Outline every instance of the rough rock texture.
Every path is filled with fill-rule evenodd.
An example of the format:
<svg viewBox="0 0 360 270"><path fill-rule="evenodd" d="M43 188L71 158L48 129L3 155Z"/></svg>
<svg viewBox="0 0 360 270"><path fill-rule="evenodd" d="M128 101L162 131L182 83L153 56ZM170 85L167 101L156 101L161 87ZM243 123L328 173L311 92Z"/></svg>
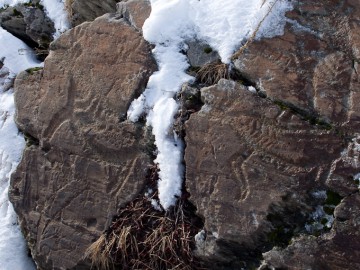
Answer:
<svg viewBox="0 0 360 270"><path fill-rule="evenodd" d="M14 80L15 79L8 75L10 75L10 71L5 67L4 66L2 61L0 59L0 88L2 91L6 91L13 87Z"/></svg>
<svg viewBox="0 0 360 270"><path fill-rule="evenodd" d="M150 1L146 0L127 0L129 1L124 1L117 4L117 12L134 27L139 31L141 31L143 25L146 19L150 16L151 10L151 6Z"/></svg>
<svg viewBox="0 0 360 270"><path fill-rule="evenodd" d="M309 0L302 0L295 4L294 10L288 13L289 20L283 36L254 43L235 61L236 68L246 77L255 83L260 90L273 100L280 100L312 114L317 114L328 122L341 125L346 125L350 128L359 130L360 118L360 107L359 68L358 64L360 57L360 25L358 19L360 15L359 2L355 0L351 1L329 0L316 3Z"/></svg>
<svg viewBox="0 0 360 270"><path fill-rule="evenodd" d="M198 40L192 40L194 41L190 41L186 44L188 45L187 55L189 62L192 67L200 67L208 63L216 61L220 61L220 57L217 52L213 50L210 46L203 42Z"/></svg>
<svg viewBox="0 0 360 270"><path fill-rule="evenodd" d="M53 39L53 34L55 30L53 23L46 15L44 11L42 6L38 2L40 1L32 1L31 3L19 4L14 7L10 7L0 12L0 26L29 45L31 47L39 47L43 49L47 48Z"/></svg>
<svg viewBox="0 0 360 270"><path fill-rule="evenodd" d="M201 89L201 95L204 105L200 111L191 115L186 124L186 183L199 215L203 217L207 234L205 241L199 244L197 255L211 263L211 269L234 269L258 267L263 259L263 269L274 267L282 269L359 269L360 253L358 227L359 207L349 208L350 203L358 204L359 189L354 177L360 170L359 156L360 148L360 94L358 65L360 42L360 26L359 21L360 3L356 1L324 1L320 3L304 0L295 2L295 9L288 14L289 20L284 36L252 43L235 62L235 67L242 77L257 88L258 93L251 93L239 82L222 80L216 85Z"/></svg>
<svg viewBox="0 0 360 270"><path fill-rule="evenodd" d="M96 0L66 0L66 5L69 15L71 23L74 27L86 21L92 21L98 17L106 13L112 13L116 11L116 3L120 1L116 0L100 0L102 1Z"/></svg>
<svg viewBox="0 0 360 270"><path fill-rule="evenodd" d="M360 254L360 195L357 193L345 198L335 210L335 221L332 229L330 232L319 237L309 236L302 236L294 241L284 250L279 249L275 249L265 254L264 257L267 265L271 265L277 269L336 269L340 270L345 269L360 269L360 262L359 258ZM264 264L263 268L266 269Z"/></svg>
<svg viewBox="0 0 360 270"><path fill-rule="evenodd" d="M90 23L85 23L65 33L51 45L51 51L42 71L29 70L18 75L15 84L15 96L17 108L16 121L27 138L28 144L20 164L12 177L10 194L10 198L19 217L21 226L30 245L33 257L40 269L78 269L81 265L87 269L86 262L81 262L86 249L108 226L119 207L132 200L142 188L147 168L150 161L143 148L146 142L142 125L123 121L130 102L145 88L149 76L157 67L151 55L149 47L138 32L125 21L110 15L105 15Z"/></svg>

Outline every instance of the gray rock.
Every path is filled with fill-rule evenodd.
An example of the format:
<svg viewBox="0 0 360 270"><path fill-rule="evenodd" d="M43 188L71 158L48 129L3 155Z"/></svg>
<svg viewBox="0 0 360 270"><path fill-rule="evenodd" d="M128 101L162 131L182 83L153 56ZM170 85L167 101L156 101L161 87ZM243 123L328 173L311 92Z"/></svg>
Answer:
<svg viewBox="0 0 360 270"><path fill-rule="evenodd" d="M95 0L66 0L66 5L67 9L70 19L72 26L76 26L86 21L92 21L98 17L106 13L114 13L116 10L116 6L117 0L101 0L103 1Z"/></svg>
<svg viewBox="0 0 360 270"><path fill-rule="evenodd" d="M335 219L333 227L330 232L318 237L304 235L294 239L290 245L285 249L274 249L264 254L264 260L261 269L267 269L271 268L280 269L338 269L360 269L360 262L358 254L360 253L360 195L357 193L345 198L335 210Z"/></svg>
<svg viewBox="0 0 360 270"><path fill-rule="evenodd" d="M19 4L14 7L10 7L0 13L0 25L6 30L25 42L31 47L35 47L43 49L49 48L48 47L53 38L53 34L55 30L53 23L45 14L42 6L35 1L27 4Z"/></svg>
<svg viewBox="0 0 360 270"><path fill-rule="evenodd" d="M220 60L220 57L217 52L210 47L210 46L203 42L201 41L195 40L193 41L188 41L187 44L188 46L187 55L189 62L192 67L200 67L208 63L209 63Z"/></svg>

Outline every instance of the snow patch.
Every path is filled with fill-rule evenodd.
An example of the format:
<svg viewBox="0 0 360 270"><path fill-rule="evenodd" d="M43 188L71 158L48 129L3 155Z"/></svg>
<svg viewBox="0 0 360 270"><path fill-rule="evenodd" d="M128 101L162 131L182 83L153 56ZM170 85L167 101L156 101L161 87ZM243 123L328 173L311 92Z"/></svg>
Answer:
<svg viewBox="0 0 360 270"><path fill-rule="evenodd" d="M12 205L9 201L8 194L9 181L11 173L14 171L21 157L25 144L23 137L19 132L14 122L15 108L13 94L13 89L7 90L8 85L18 72L36 66L43 65L35 57L30 48L21 41L0 27L0 59L4 64L0 71L0 73L7 76L0 81L0 181L0 270L15 269L23 270L36 269L32 261L27 255L26 245L21 232L17 223L17 218Z"/></svg>
<svg viewBox="0 0 360 270"><path fill-rule="evenodd" d="M38 66L42 66L42 63L36 60L35 56L30 48L24 43L18 39L2 28L0 26L0 59L4 64L5 67L10 70L13 76L21 71L22 71L31 67Z"/></svg>
<svg viewBox="0 0 360 270"><path fill-rule="evenodd" d="M195 79L185 73L189 65L186 58L182 51L187 49L185 41L194 39L201 40L208 44L219 53L222 62L229 63L232 54L254 33L261 21L261 26L258 30L256 38L269 37L282 34L286 22L284 13L292 8L291 2L286 0L272 1L256 0L251 1L245 0L150 0L152 9L150 16L145 22L143 28L144 39L156 45L153 52L158 64L159 70L150 77L146 90L139 98L133 101L128 111L128 119L135 122L143 115L147 113L147 125L153 126L153 133L155 137L155 143L158 149L158 155L155 161L160 168L158 186L160 203L165 210L176 203L176 197L180 196L183 176L183 168L182 163L183 149L182 142L172 134L171 129L178 106L173 97L180 89L182 84ZM275 4L271 13L267 13L274 2Z"/></svg>
<svg viewBox="0 0 360 270"><path fill-rule="evenodd" d="M29 1L30 0L0 0L0 8L8 6L13 6L20 3L25 3Z"/></svg>
<svg viewBox="0 0 360 270"><path fill-rule="evenodd" d="M54 24L56 31L54 34L54 39L58 38L61 34L70 28L70 23L69 21L67 12L65 8L65 0L41 0L41 2L40 2L44 7L47 15L54 23Z"/></svg>
<svg viewBox="0 0 360 270"><path fill-rule="evenodd" d="M204 230L202 230L198 232L194 237L195 241L197 244L201 244L204 243L204 242L206 238L206 234Z"/></svg>
<svg viewBox="0 0 360 270"><path fill-rule="evenodd" d="M247 90L253 93L257 93L257 91L255 87L251 86L250 86L246 89L249 89Z"/></svg>

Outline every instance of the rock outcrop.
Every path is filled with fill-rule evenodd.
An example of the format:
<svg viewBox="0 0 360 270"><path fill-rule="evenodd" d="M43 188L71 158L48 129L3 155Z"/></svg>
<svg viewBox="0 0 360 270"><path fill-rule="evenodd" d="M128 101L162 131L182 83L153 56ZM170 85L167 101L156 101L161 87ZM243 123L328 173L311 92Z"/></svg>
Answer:
<svg viewBox="0 0 360 270"><path fill-rule="evenodd" d="M149 1L147 0L126 0L128 1L123 1L118 3L117 6L117 13L119 14L126 20L134 27L139 31L142 31L142 27L145 21L150 15L151 9L151 5Z"/></svg>
<svg viewBox="0 0 360 270"><path fill-rule="evenodd" d="M52 21L46 16L43 6L36 0L31 1L31 2L23 4L19 4L13 7L9 7L1 11L0 12L0 26L9 32L23 41L32 48L36 48L42 50L46 50L53 39L53 35L55 31L54 25Z"/></svg>
<svg viewBox="0 0 360 270"><path fill-rule="evenodd" d="M40 269L77 269L81 266L88 270L89 266L82 260L86 249L108 226L120 207L134 198L142 189L150 159L145 152L146 140L142 124L134 124L124 120L130 102L142 92L146 85L149 77L157 68L149 47L138 31L124 20L112 15L105 15L92 22L83 24L68 31L51 44L51 51L45 62L44 70L31 69L19 74L15 83L15 95L17 110L16 122L24 133L28 144L20 164L13 176L11 182L10 198L19 217L20 223L30 247L34 259Z"/></svg>
<svg viewBox="0 0 360 270"><path fill-rule="evenodd" d="M325 0L320 3L308 0L294 1L294 8L288 15L284 36L250 42L242 53L233 56L230 73L225 64L227 78L205 88L211 80L184 86L177 98L183 103L174 127L180 136L185 136L186 194L197 208L197 214L204 220L204 231L196 235L197 247L196 254L211 269L360 269L359 201L360 143L360 80L359 76L360 42L360 4L356 1ZM143 188L147 167L151 161L147 153L147 139L143 123L134 124L126 121L126 113L131 101L143 91L150 75L156 68L149 46L141 36L142 25L150 13L150 2L141 0L119 1L68 0L67 5L75 28L65 33L50 46L51 51L43 69L31 69L18 75L15 85L18 124L27 139L27 146L20 165L12 177L10 196L33 255L39 269L89 269L89 262L83 259L85 251L110 224L118 209L134 199ZM189 41L188 58L195 71L211 62L217 64L218 54L205 44ZM116 10L115 15L105 15L92 22L98 15Z"/></svg>
<svg viewBox="0 0 360 270"><path fill-rule="evenodd" d="M233 61L239 80L222 80L217 84L200 90L204 105L199 112L192 114L186 124L186 147L185 154L187 187L193 201L205 223L206 239L198 245L197 255L210 263L212 269L249 269L259 266L263 261L262 269L355 269L360 267L358 256L360 251L357 218L360 214L358 207L349 208L352 203L357 204L359 189L354 177L360 171L359 156L360 124L358 56L360 43L359 35L360 25L358 21L360 6L356 1L325 1L320 3L305 0L296 2L294 10L288 13L288 21L284 36L253 42ZM352 251L346 251L345 243L350 243ZM248 91L248 84L253 86L254 93Z"/></svg>
<svg viewBox="0 0 360 270"><path fill-rule="evenodd" d="M104 0L100 1L96 0L66 0L65 4L68 12L71 23L74 27L86 21L92 21L98 17L107 13L114 13L116 10L116 4L120 0Z"/></svg>

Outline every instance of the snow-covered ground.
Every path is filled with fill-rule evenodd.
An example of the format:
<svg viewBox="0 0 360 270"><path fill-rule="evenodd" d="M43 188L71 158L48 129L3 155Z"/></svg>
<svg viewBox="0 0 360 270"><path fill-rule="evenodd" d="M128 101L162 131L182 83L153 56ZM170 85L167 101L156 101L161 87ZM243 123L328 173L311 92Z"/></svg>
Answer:
<svg viewBox="0 0 360 270"><path fill-rule="evenodd" d="M160 179L158 185L160 203L166 210L176 202L176 196L180 196L183 176L183 168L181 163L183 158L183 144L176 136L172 130L174 117L178 110L178 105L173 97L183 84L194 79L184 72L189 66L186 56L182 52L186 47L185 41L196 38L204 41L217 51L224 63L229 63L231 56L256 30L261 21L261 27L257 32L256 39L271 37L282 34L286 22L285 12L291 10L292 6L291 1L283 0L273 1L265 0L150 0L152 8L151 14L143 26L144 38L155 45L153 52L159 67L159 71L154 73L150 78L145 92L137 99L133 101L128 112L128 118L132 121L137 121L141 115L147 114L147 125L152 127L158 151L158 155L154 162L159 164L159 175ZM273 4L275 4L270 13L268 13Z"/></svg>
<svg viewBox="0 0 360 270"><path fill-rule="evenodd" d="M14 122L15 106L14 107L13 89L8 89L8 85L10 85L16 74L31 67L42 66L41 62L37 61L31 49L22 42L0 27L0 60L4 64L0 69L0 270L31 270L36 268L34 264L27 254L26 245L17 222L17 218L12 205L9 201L8 196L9 181L11 173L14 171L21 157L25 144L23 137L19 132ZM63 5L63 1L53 0L45 0L43 4L48 11L49 17L55 20L55 25L58 32L54 35L57 37L59 33L65 31L68 26ZM28 0L0 0L0 8L6 6L11 6L20 3L28 2Z"/></svg>

